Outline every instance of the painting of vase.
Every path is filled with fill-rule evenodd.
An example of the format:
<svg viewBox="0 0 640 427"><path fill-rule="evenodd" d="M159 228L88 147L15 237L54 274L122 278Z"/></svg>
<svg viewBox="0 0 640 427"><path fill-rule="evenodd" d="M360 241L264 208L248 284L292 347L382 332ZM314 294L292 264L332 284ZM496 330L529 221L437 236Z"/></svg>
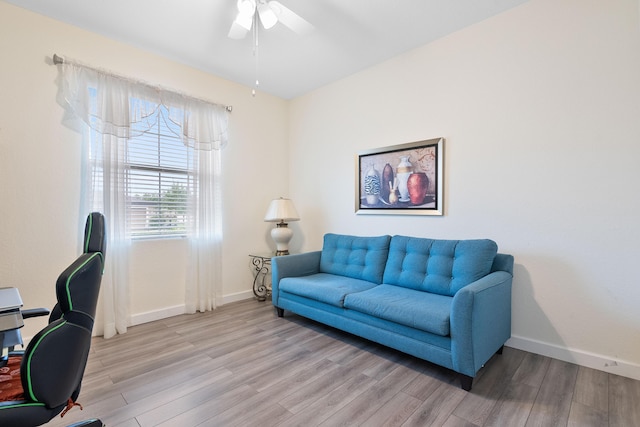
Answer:
<svg viewBox="0 0 640 427"><path fill-rule="evenodd" d="M415 205L419 205L423 204L428 190L428 185L429 181L427 175L423 172L416 173L412 173L409 177L407 183L407 187L411 203Z"/></svg>
<svg viewBox="0 0 640 427"><path fill-rule="evenodd" d="M365 185L364 187L365 197L368 205L374 205L378 202L381 189L380 178L377 171L374 166L371 166L365 177Z"/></svg>
<svg viewBox="0 0 640 427"><path fill-rule="evenodd" d="M400 156L400 162L397 167L397 171L398 189L400 195L399 200L401 202L406 202L410 201L408 188L407 184L409 176L413 173L413 168L409 160L409 156Z"/></svg>
<svg viewBox="0 0 640 427"><path fill-rule="evenodd" d="M433 139L362 151L356 157L356 214L398 214L421 215L443 215L444 163L444 138Z"/></svg>

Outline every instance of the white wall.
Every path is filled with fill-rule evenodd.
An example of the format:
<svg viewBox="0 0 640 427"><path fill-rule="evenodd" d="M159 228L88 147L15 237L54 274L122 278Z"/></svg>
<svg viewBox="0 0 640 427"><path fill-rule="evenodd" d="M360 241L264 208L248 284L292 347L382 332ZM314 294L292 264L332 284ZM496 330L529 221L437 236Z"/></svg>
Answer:
<svg viewBox="0 0 640 427"><path fill-rule="evenodd" d="M56 102L58 69L51 62L52 54L58 53L88 64L201 98L233 106L230 122L230 144L223 150L224 234L223 270L224 296L228 300L251 297L252 279L248 254L256 250L267 251L269 243L265 236L271 226L262 220L270 199L288 194L287 101L260 93L253 99L250 89L85 31L0 2L0 286L17 286L27 307L52 307L55 301L54 286L57 276L80 253L83 218L79 217L81 136L62 125L63 110ZM131 264L131 310L134 322L141 322L183 311L186 246L183 240L150 242L139 242L134 245ZM44 325L45 319L28 320L23 333L28 338Z"/></svg>
<svg viewBox="0 0 640 427"><path fill-rule="evenodd" d="M640 288L638 269L638 242L640 238L638 185L640 178L640 34L637 0L533 0L517 8L292 101L291 110L291 194L301 214L299 245L304 249L319 249L325 232L361 234L405 234L438 238L493 238L502 252L513 254L516 262L513 294L513 337L509 345L640 379ZM445 191L446 216L440 217L373 216L354 214L354 155L360 150L434 138L446 138Z"/></svg>

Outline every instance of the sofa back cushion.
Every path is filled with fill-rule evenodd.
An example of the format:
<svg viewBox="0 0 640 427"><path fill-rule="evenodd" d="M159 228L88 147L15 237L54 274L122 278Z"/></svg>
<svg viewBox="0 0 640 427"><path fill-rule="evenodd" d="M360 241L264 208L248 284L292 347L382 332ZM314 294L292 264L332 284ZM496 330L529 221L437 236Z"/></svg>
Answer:
<svg viewBox="0 0 640 427"><path fill-rule="evenodd" d="M378 284L382 283L383 274L389 251L390 236L363 237L328 233L324 236L324 240L320 263L320 272L334 274L357 279L366 280Z"/></svg>
<svg viewBox="0 0 640 427"><path fill-rule="evenodd" d="M383 283L444 295L452 296L463 287L491 272L492 265L497 252L497 245L494 241L486 239L470 240L440 240L402 236L394 236L391 240L389 254L383 278Z"/></svg>

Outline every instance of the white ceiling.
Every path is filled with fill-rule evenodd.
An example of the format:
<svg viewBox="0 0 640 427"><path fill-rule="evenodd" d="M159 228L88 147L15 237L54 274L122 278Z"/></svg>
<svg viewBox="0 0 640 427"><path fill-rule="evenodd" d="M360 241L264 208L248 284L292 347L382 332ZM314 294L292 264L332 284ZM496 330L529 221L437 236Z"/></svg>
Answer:
<svg viewBox="0 0 640 427"><path fill-rule="evenodd" d="M302 37L280 24L268 30L259 29L258 67L253 54L253 41L250 33L244 40L232 40L226 36L237 12L235 0L3 0L18 6L137 47L244 85L253 86L257 74L260 82L259 90L287 99L293 98L478 22L523 3L528 0L279 0L286 6L314 25L315 31ZM50 53L65 54L65 46L60 46L58 51ZM95 64L105 68L109 64Z"/></svg>

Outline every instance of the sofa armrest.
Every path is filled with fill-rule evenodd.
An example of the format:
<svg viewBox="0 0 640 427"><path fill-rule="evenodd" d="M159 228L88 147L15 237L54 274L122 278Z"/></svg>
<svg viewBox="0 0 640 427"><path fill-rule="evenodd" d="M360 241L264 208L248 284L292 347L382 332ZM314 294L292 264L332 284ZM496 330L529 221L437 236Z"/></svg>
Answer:
<svg viewBox="0 0 640 427"><path fill-rule="evenodd" d="M466 286L456 293L453 299L450 320L451 324L452 354L454 369L463 374L474 377L483 364L497 352L511 336L511 301L512 275L504 271L496 271Z"/></svg>
<svg viewBox="0 0 640 427"><path fill-rule="evenodd" d="M319 272L321 251L313 251L299 254L275 257L272 260L272 301L274 306L278 307L279 291L279 283L281 279L288 277L297 277L311 275Z"/></svg>

